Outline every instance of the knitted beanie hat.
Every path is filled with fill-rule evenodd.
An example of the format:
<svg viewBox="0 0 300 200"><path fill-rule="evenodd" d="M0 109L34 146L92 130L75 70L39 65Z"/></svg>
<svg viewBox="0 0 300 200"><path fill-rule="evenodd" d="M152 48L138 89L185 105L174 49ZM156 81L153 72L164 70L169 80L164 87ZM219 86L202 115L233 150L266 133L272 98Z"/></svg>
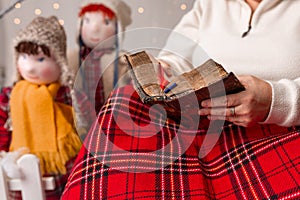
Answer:
<svg viewBox="0 0 300 200"><path fill-rule="evenodd" d="M72 86L73 74L67 64L66 49L67 48L66 43L66 34L64 28L60 24L58 20L55 16L50 16L49 18L37 17L23 29L19 32L17 36L14 40L14 48L21 42L32 42L38 45L44 45L48 47L51 53L58 64L61 68L60 83L66 86ZM17 77L19 81L22 78L18 71ZM18 59L18 53L19 52L15 51L15 58Z"/></svg>
<svg viewBox="0 0 300 200"><path fill-rule="evenodd" d="M129 6L124 2L121 0L83 0L81 7L82 8L88 5L93 4L101 4L113 11L117 18L117 19L120 23L120 27L119 27L122 32L125 31L126 27L131 24L132 21L131 16L131 10Z"/></svg>

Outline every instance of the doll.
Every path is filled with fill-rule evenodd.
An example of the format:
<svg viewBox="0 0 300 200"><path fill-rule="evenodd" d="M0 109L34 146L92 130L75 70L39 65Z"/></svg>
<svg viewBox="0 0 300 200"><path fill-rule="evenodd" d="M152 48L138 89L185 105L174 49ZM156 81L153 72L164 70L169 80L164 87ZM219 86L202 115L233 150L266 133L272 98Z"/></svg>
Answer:
<svg viewBox="0 0 300 200"><path fill-rule="evenodd" d="M16 151L24 147L29 149L30 153L35 154L40 160L42 175L48 175L55 176L57 181L57 191L52 193L59 199L60 193L66 178L69 172L68 166L76 156L81 146L81 141L78 135L74 124L72 102L71 96L73 81L73 74L67 65L66 52L66 35L64 29L59 23L55 15L48 18L37 17L22 30L18 34L14 41L15 55L17 70L17 80L13 87L2 88L0 99L0 150L8 151Z"/></svg>
<svg viewBox="0 0 300 200"><path fill-rule="evenodd" d="M95 106L95 113L97 114L108 96L114 87L123 85L129 83L129 76L125 75L127 70L125 63L122 59L118 59L122 53L119 49L122 36L124 36L124 33L120 34L121 38L116 36L119 32L124 32L126 28L131 22L131 11L128 5L124 2L120 0L83 0L79 14L79 32L77 40L80 48L69 53L69 58L70 64L76 71L80 68L77 80L79 79L80 84L79 88L83 89L86 92L89 99Z"/></svg>

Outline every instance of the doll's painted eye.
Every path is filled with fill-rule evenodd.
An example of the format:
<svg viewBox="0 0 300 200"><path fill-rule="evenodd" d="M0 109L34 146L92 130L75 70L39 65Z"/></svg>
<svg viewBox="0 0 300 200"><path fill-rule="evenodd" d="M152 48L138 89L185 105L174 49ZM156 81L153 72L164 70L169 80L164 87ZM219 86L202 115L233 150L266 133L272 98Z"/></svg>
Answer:
<svg viewBox="0 0 300 200"><path fill-rule="evenodd" d="M111 23L111 20L107 18L105 20L105 24L108 25Z"/></svg>
<svg viewBox="0 0 300 200"><path fill-rule="evenodd" d="M90 21L90 19L86 17L84 17L83 22L88 24Z"/></svg>
<svg viewBox="0 0 300 200"><path fill-rule="evenodd" d="M27 54L22 54L19 56L23 59L27 59Z"/></svg>
<svg viewBox="0 0 300 200"><path fill-rule="evenodd" d="M42 57L38 59L39 62L43 62L45 59L46 58Z"/></svg>

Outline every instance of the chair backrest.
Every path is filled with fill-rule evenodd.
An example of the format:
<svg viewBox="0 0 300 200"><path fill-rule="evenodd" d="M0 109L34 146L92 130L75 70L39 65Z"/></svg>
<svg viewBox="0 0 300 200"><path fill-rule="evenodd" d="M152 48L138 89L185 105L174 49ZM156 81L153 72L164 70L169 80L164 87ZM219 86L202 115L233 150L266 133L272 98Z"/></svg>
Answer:
<svg viewBox="0 0 300 200"><path fill-rule="evenodd" d="M55 190L55 182L53 177L43 177L41 176L39 160L35 155L31 154L26 154L17 160L17 164L21 170L23 177L19 179L12 179L7 177L4 171L0 165L0 200L9 200L9 191L21 191L23 200L45 200L45 190Z"/></svg>

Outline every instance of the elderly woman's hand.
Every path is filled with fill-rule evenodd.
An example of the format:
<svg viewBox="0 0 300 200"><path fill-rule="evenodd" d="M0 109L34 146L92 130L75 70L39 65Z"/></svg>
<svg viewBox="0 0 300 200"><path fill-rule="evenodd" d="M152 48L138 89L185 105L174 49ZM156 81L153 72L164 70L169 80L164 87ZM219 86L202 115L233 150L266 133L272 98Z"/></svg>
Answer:
<svg viewBox="0 0 300 200"><path fill-rule="evenodd" d="M272 98L272 89L270 85L266 82L260 79L253 76L239 76L238 78L243 85L245 86L246 90L236 94L227 95L226 98L222 97L214 98L209 100L205 100L200 103L202 107L199 111L199 115L207 115L209 119L214 120L226 120L232 122L237 125L248 127L253 125L259 122L263 122L267 117L270 109Z"/></svg>

